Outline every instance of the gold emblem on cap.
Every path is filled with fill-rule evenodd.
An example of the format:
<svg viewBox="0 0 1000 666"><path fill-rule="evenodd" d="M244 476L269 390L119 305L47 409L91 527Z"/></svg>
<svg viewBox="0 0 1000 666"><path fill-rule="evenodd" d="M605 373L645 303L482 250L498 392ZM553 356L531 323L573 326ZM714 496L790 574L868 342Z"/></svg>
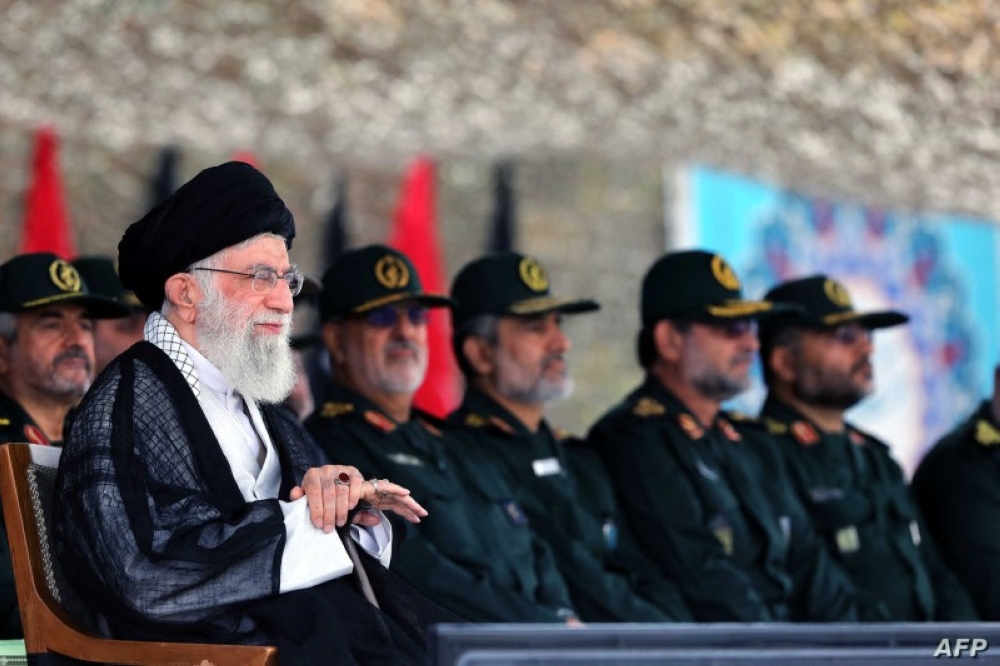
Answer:
<svg viewBox="0 0 1000 666"><path fill-rule="evenodd" d="M52 283L63 292L72 293L80 292L82 287L82 282L78 272L73 266L64 260L58 259L51 264L49 268L49 273Z"/></svg>
<svg viewBox="0 0 1000 666"><path fill-rule="evenodd" d="M736 290L740 288L740 282L730 265L720 255L714 255L711 261L711 269L714 276L721 285L727 289Z"/></svg>
<svg viewBox="0 0 1000 666"><path fill-rule="evenodd" d="M851 308L852 305L850 297L845 287L841 284L831 279L827 279L824 283L824 291L831 302L840 307L845 308Z"/></svg>
<svg viewBox="0 0 1000 666"><path fill-rule="evenodd" d="M532 290L536 292L543 292L548 288L549 284L546 270L538 261L530 257L526 257L520 262L519 269L520 275L524 283Z"/></svg>
<svg viewBox="0 0 1000 666"><path fill-rule="evenodd" d="M410 278L410 273L405 263L399 258L393 255L386 255L377 262L375 268L375 275L378 282L383 286L389 289L402 289L408 285Z"/></svg>

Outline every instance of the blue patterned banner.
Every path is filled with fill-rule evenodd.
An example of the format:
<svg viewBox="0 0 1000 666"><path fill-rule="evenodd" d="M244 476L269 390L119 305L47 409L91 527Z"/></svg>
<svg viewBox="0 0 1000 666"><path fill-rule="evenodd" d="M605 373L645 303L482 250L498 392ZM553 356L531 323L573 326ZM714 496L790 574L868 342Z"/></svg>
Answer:
<svg viewBox="0 0 1000 666"><path fill-rule="evenodd" d="M911 315L911 324L876 333L874 363L877 391L849 413L852 422L888 441L909 475L925 449L973 409L978 401L992 390L992 367L1000 360L998 290L998 254L1000 250L1000 227L987 221L939 214L905 213L804 196L751 180L702 168L691 168L684 173L683 245L710 249L727 257L742 278L747 296L759 297L777 281L824 272L846 283L858 310L893 307ZM755 414L764 394L758 379L753 390L740 398L735 406Z"/></svg>

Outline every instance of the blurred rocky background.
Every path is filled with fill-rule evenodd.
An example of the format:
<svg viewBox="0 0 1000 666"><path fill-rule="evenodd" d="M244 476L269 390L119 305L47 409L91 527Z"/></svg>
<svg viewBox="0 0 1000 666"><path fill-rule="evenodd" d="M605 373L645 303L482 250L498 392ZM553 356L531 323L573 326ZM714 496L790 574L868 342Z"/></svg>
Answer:
<svg viewBox="0 0 1000 666"><path fill-rule="evenodd" d="M248 149L296 214L301 230L292 256L318 278L322 229L338 175L348 175L349 237L353 245L386 239L405 166L418 153L437 161L438 220L449 275L485 249L489 232L493 164L502 158L515 164L519 247L548 263L556 292L598 298L605 306L599 314L570 319L578 394L554 410L554 423L580 431L639 379L632 353L639 279L647 266L670 242L673 167L694 162L749 175L810 193L892 208L949 211L1000 219L998 152L1000 4L987 0L299 0L290 2L175 0L7 0L0 7L0 262L18 249L34 129L44 123L59 132L61 173L79 252L112 252L124 227L145 211L147 183L163 145L179 147L181 180Z"/></svg>

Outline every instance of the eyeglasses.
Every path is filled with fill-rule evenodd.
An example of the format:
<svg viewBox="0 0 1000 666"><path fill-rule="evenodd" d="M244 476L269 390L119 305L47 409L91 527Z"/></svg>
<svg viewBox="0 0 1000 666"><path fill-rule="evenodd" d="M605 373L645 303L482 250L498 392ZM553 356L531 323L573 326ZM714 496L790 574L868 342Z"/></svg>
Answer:
<svg viewBox="0 0 1000 666"><path fill-rule="evenodd" d="M304 275L294 266L280 276L274 268L259 266L248 272L202 267L196 267L192 269L237 275L252 279L251 287L253 291L260 293L266 293L274 289L279 279L283 280L287 285L293 297L301 292L304 285Z"/></svg>
<svg viewBox="0 0 1000 666"><path fill-rule="evenodd" d="M398 323L402 314L406 316L412 325L423 325L427 323L428 319L428 308L416 305L407 307L395 306L385 306L372 310L365 315L366 324L376 328L388 328L395 327Z"/></svg>
<svg viewBox="0 0 1000 666"><path fill-rule="evenodd" d="M870 343L872 339L872 331L857 324L850 324L837 327L831 330L829 334L833 340L846 346L852 346L863 340Z"/></svg>
<svg viewBox="0 0 1000 666"><path fill-rule="evenodd" d="M749 333L757 335L757 325L755 321L748 319L743 318L727 321L721 321L713 322L710 326L724 336L733 339L740 338Z"/></svg>

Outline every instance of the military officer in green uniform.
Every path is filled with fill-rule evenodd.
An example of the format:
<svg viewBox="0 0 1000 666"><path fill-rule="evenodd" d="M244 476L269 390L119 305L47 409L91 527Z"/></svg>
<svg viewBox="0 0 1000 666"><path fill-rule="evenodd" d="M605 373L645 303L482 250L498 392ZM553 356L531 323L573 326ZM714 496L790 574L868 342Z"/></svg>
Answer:
<svg viewBox="0 0 1000 666"><path fill-rule="evenodd" d="M975 412L931 448L917 469L912 482L913 493L922 511L931 535L944 558L969 592L982 620L1000 621L1000 481L1000 365L995 367L993 395L979 406Z"/></svg>
<svg viewBox="0 0 1000 666"><path fill-rule="evenodd" d="M126 311L124 307L89 293L86 285L71 264L48 252L18 255L0 266L0 443L27 443L61 445L65 429L64 425L71 410L79 403L94 378L93 324L95 318L119 316ZM5 529L0 534L0 639L18 638L22 635Z"/></svg>
<svg viewBox="0 0 1000 666"><path fill-rule="evenodd" d="M720 407L722 402L748 389L750 368L758 349L754 321L777 310L772 302L744 300L737 275L721 256L701 250L668 253L656 261L644 276L641 299L642 328L638 337L638 358L647 375L643 383L595 424L587 440L604 459L623 510L642 548L679 586L696 619L709 622L754 621L856 621L859 611L854 587L823 547L791 485L775 443L762 432L738 430Z"/></svg>
<svg viewBox="0 0 1000 666"><path fill-rule="evenodd" d="M561 326L561 316L597 310L595 301L561 298L551 295L547 273L542 264L533 258L510 252L486 255L467 264L455 278L451 294L458 302L454 312L453 343L468 387L461 406L448 420L465 433L459 453L462 460L481 474L503 474L515 488L533 529L551 544L582 620L600 622L655 622L691 620L691 616L675 585L638 551L621 523L610 485L594 454L550 427L542 414L547 403L567 396L571 387L565 355L570 343Z"/></svg>
<svg viewBox="0 0 1000 666"><path fill-rule="evenodd" d="M967 594L940 559L925 530L902 473L885 443L845 422L845 411L873 392L872 331L905 323L909 317L897 311L857 312L844 285L824 274L783 282L770 290L765 298L799 307L799 313L765 319L760 329L761 356L768 393L760 420L779 443L797 492L831 553L851 576L867 606L876 607L879 619L902 621L976 620L976 615Z"/></svg>
<svg viewBox="0 0 1000 666"><path fill-rule="evenodd" d="M123 286L112 257L94 255L75 258L72 263L80 274L92 294L97 294L118 302L126 308L126 313L120 317L94 321L95 376L101 373L111 361L134 344L142 340L144 327L149 312L139 301L135 294Z"/></svg>
<svg viewBox="0 0 1000 666"><path fill-rule="evenodd" d="M393 554L393 570L431 599L469 620L487 622L576 622L576 614L549 549L532 532L512 489L502 477L487 470L469 470L449 452L450 435L439 430L432 418L412 408L413 395L422 382L428 363L427 308L452 306L448 297L425 293L413 265L405 255L381 244L346 252L325 272L320 302L323 341L330 357L334 380L327 388L322 403L305 425L328 454L371 475L390 478L406 486L430 514L418 525L410 527L398 553Z"/></svg>

